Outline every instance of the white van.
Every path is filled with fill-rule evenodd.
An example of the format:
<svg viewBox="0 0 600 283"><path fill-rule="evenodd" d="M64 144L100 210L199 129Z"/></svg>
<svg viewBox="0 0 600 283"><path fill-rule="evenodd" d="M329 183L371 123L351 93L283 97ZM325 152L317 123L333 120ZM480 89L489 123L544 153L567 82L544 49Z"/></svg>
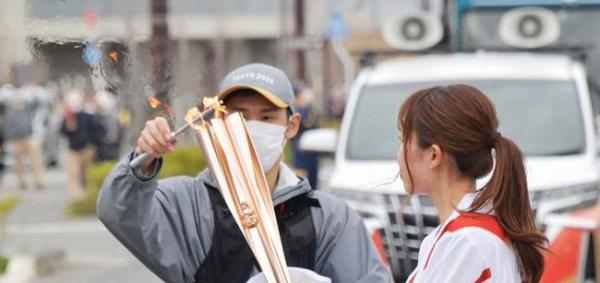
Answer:
<svg viewBox="0 0 600 283"><path fill-rule="evenodd" d="M439 223L435 209L425 197L406 198L402 184L397 177L398 167L395 157L399 144L397 129L397 114L404 99L418 89L434 86L460 83L473 85L490 97L496 106L502 135L512 139L518 144L526 156L527 177L533 206L539 223L544 223L544 218L553 213L562 213L594 205L598 202L600 173L598 138L591 96L583 65L567 56L524 53L480 53L426 55L388 60L363 70L357 78L349 99L339 135L331 129L305 133L300 143L303 150L319 152L335 149L335 163L326 189L347 200L364 218L370 229L379 233L373 234L376 242L382 236L382 253L392 269L397 279L402 280L415 267L421 239Z"/></svg>

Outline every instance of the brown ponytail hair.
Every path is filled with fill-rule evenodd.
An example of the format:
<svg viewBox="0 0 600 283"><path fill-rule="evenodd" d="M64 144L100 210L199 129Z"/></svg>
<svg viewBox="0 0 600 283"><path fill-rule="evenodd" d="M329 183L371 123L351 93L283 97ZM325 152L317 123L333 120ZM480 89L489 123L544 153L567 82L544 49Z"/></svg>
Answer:
<svg viewBox="0 0 600 283"><path fill-rule="evenodd" d="M455 158L458 168L463 175L476 179L485 176L493 169L492 147L496 151L496 164L491 178L467 211L473 212L483 208L492 208L500 224L508 237L518 256L522 280L526 282L538 282L542 276L544 265L542 252L547 241L544 235L537 230L530 205L522 153L516 144L497 132L498 122L494 105L487 97L476 88L464 84L430 88L418 91L410 96L401 107L398 118L403 140L409 141L413 133L417 135L418 144L422 150L436 144ZM409 169L407 173L412 183L412 176ZM404 148L407 153L407 144L405 141Z"/></svg>

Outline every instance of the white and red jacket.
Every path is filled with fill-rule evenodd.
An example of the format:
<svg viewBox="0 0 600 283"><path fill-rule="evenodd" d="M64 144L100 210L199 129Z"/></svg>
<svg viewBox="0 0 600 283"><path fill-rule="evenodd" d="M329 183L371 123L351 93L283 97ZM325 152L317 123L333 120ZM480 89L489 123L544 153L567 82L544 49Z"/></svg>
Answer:
<svg viewBox="0 0 600 283"><path fill-rule="evenodd" d="M516 256L497 220L493 214L473 213L461 213L457 212L467 210L477 195L476 193L469 193L463 198L457 208L443 224L439 226L422 241L420 248L417 268L412 272L407 281L412 283L431 282L441 283L446 282L460 283L483 282L521 282Z"/></svg>

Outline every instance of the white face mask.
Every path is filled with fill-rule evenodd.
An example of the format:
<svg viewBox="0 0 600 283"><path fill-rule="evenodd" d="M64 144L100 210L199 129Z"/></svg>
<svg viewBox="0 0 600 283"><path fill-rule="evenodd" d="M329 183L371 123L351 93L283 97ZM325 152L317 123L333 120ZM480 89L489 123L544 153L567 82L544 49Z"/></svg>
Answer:
<svg viewBox="0 0 600 283"><path fill-rule="evenodd" d="M248 121L247 124L249 135L252 137L255 148L262 167L266 174L275 164L279 159L282 154L285 143L285 136L286 127L270 123L258 121Z"/></svg>

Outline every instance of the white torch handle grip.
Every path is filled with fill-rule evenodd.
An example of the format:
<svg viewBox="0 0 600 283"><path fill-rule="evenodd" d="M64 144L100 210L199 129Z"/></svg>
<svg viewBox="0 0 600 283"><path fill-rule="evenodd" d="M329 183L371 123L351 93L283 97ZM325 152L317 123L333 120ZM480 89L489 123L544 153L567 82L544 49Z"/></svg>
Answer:
<svg viewBox="0 0 600 283"><path fill-rule="evenodd" d="M130 162L129 164L132 168L136 168L147 161L152 156L148 153L144 153L140 155L139 155Z"/></svg>

